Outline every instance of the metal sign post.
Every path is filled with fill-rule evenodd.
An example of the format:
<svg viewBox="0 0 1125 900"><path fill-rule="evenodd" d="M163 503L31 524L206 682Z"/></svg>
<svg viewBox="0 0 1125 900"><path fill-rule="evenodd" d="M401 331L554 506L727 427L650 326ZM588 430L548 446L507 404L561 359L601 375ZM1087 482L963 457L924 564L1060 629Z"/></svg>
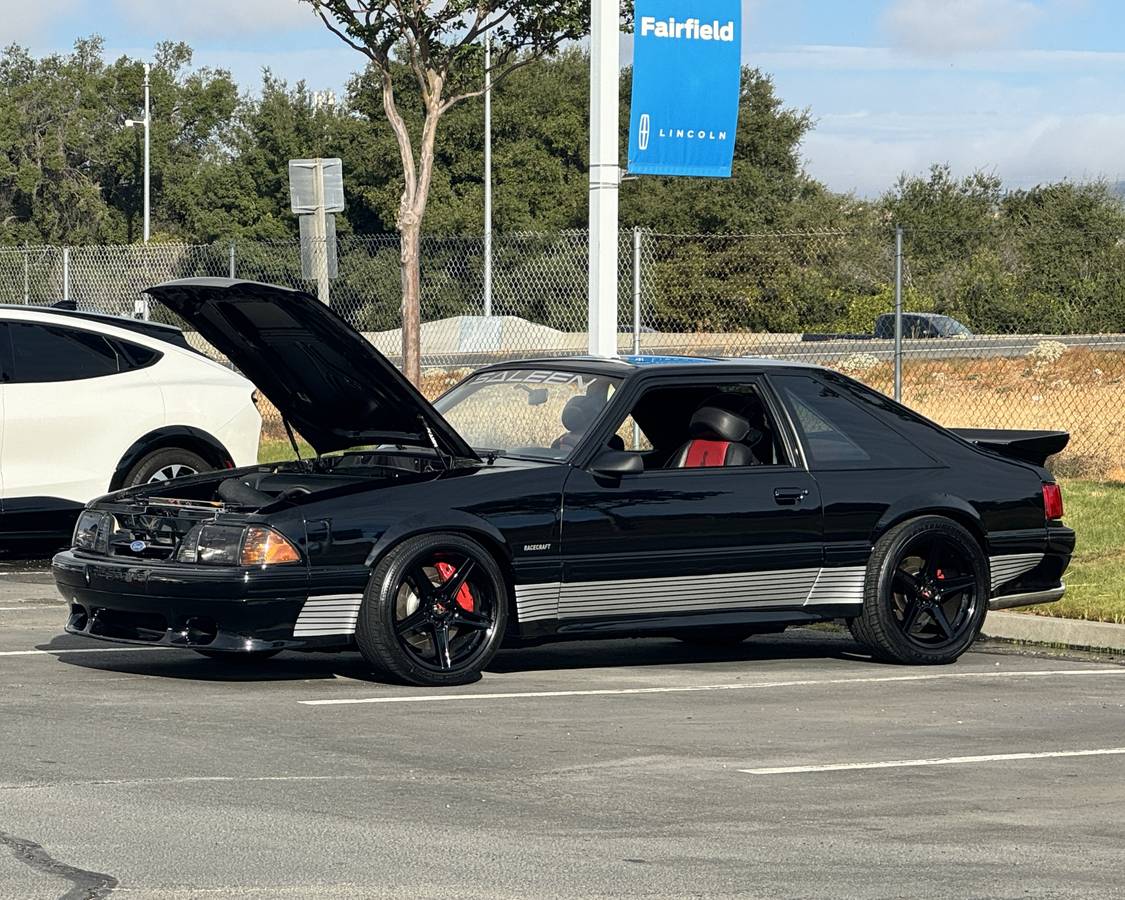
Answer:
<svg viewBox="0 0 1125 900"><path fill-rule="evenodd" d="M342 164L339 158L322 158L289 160L291 209L301 217L302 266L304 276L316 281L318 298L327 305L330 300L330 279L337 275L334 217L328 214L342 211L344 207Z"/></svg>
<svg viewBox="0 0 1125 900"><path fill-rule="evenodd" d="M592 0L590 57L591 67L589 206L589 286L588 345L590 355L608 357L617 356L617 332L619 228L618 218L620 181L619 132L620 25L618 0Z"/></svg>

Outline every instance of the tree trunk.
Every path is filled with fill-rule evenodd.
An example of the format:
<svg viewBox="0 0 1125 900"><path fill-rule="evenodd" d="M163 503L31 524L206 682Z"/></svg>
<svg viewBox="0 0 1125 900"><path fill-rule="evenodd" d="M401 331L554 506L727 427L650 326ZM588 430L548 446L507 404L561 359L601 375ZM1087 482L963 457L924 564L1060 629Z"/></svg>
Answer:
<svg viewBox="0 0 1125 900"><path fill-rule="evenodd" d="M400 224L400 257L402 292L402 349L403 371L408 380L416 386L421 386L420 347L420 302L421 298L420 265L421 220L411 217Z"/></svg>

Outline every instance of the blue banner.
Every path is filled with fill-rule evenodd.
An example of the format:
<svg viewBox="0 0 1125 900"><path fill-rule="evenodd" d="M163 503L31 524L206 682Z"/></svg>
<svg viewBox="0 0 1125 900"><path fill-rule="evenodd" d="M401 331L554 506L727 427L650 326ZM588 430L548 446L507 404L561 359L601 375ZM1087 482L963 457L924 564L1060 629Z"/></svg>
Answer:
<svg viewBox="0 0 1125 900"><path fill-rule="evenodd" d="M741 67L741 0L635 0L634 58L628 160L629 175L669 175L730 178L738 116Z"/></svg>

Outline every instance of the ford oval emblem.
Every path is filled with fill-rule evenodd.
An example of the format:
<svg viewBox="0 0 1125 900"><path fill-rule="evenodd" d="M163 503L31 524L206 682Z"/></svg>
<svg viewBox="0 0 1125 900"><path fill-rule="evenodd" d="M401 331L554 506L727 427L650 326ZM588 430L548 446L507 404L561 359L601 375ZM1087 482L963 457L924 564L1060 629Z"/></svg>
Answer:
<svg viewBox="0 0 1125 900"><path fill-rule="evenodd" d="M134 540L129 545L130 550L135 553L139 553L146 549L147 543L142 540Z"/></svg>

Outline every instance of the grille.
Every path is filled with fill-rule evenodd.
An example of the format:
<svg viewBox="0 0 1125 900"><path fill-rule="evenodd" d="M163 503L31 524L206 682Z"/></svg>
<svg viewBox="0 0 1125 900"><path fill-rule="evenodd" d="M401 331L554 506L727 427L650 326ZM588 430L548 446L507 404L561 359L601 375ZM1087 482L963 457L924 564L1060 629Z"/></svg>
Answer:
<svg viewBox="0 0 1125 900"><path fill-rule="evenodd" d="M109 556L142 560L169 560L174 557L184 536L197 524L212 517L216 509L179 505L159 506L151 504L144 506L112 511L115 519L115 526L109 542Z"/></svg>

